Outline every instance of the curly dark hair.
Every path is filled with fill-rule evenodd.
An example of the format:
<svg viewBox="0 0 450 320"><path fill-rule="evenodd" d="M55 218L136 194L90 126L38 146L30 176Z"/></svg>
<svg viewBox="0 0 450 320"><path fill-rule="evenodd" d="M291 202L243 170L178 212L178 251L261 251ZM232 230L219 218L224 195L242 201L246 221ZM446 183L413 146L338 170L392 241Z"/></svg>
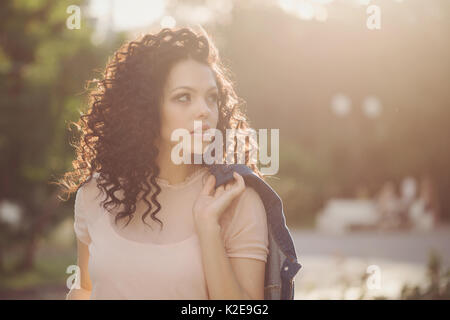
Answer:
<svg viewBox="0 0 450 320"><path fill-rule="evenodd" d="M244 101L236 95L227 70L219 59L218 51L204 30L197 33L191 28L182 28L176 29L164 28L155 34L145 34L132 41L125 42L109 59L102 76L103 80L88 80L86 88L95 83L89 91L87 112L81 115L77 122L72 122L81 134L79 141L71 144L76 150L76 160L72 161L73 170L65 173L58 183L64 187L63 193L69 196L91 180L95 173L97 177L97 186L106 197L101 204L109 212L109 207L124 205L124 210L116 213L115 222L128 216L127 226L134 215L139 194L144 191L143 198L148 207L141 220L146 224L145 218L151 211L154 204L155 209L151 215L152 219L159 221L162 229L162 221L154 216L162 209L157 197L161 190L155 178L159 175L160 170L156 162L158 151L154 141L160 136L159 110L165 82L171 68L178 61L190 58L208 65L213 72L219 91L219 116L217 128L225 137L226 129L249 129L249 122L243 111ZM245 150L245 162L259 177L263 178L257 165L249 162L249 148ZM118 191L123 191L124 199L118 199L114 194ZM150 202L147 197L154 189Z"/></svg>

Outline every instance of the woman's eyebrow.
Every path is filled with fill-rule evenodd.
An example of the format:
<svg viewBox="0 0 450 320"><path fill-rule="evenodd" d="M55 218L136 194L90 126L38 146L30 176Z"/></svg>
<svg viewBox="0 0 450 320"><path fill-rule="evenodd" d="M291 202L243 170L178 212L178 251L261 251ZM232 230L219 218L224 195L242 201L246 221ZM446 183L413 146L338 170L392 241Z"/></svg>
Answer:
<svg viewBox="0 0 450 320"><path fill-rule="evenodd" d="M195 91L197 90L193 88L188 86L180 86L175 88L170 92L172 92L179 89L185 89L196 92ZM216 86L212 86L206 91L210 91L214 89L218 90L218 87Z"/></svg>

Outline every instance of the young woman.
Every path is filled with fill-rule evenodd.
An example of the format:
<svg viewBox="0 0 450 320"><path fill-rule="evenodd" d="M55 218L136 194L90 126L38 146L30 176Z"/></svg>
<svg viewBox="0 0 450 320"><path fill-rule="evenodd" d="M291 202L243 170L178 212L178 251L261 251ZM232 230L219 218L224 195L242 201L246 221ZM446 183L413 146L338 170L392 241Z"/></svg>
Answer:
<svg viewBox="0 0 450 320"><path fill-rule="evenodd" d="M215 179L205 163L193 164L194 146L187 147L192 163L175 164L171 156L174 146L180 142L170 140L172 132L177 129L194 130L194 121L202 121L203 129L216 128L225 135L227 128L248 128L248 123L241 110L242 102L236 95L219 58L217 50L205 32L197 32L190 28L172 29L165 28L156 34L147 34L122 46L107 64L102 81L96 80L97 85L90 94L89 109L76 124L81 130L81 139L76 146L77 158L73 163L74 170L66 173L62 181L69 195L76 192L74 214L78 250L79 286L74 285L67 295L66 299L264 299L264 277L268 251L268 234L266 214L262 200L254 189L245 185L243 177L235 172L234 181L215 189ZM261 176L255 164L247 164L254 172ZM201 148L203 154L208 144L204 141Z"/></svg>

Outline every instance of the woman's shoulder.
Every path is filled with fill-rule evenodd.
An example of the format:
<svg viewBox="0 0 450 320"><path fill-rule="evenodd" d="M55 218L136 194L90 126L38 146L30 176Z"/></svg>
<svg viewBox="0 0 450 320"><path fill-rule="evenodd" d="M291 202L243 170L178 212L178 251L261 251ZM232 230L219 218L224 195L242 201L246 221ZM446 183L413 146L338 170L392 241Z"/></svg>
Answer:
<svg viewBox="0 0 450 320"><path fill-rule="evenodd" d="M265 216L265 210L263 202L258 192L254 188L250 186L246 186L243 192L233 200L229 207L223 215L221 221L224 228L231 224L235 224L235 220L245 220L249 222L255 219L259 219L263 216Z"/></svg>
<svg viewBox="0 0 450 320"><path fill-rule="evenodd" d="M78 201L82 202L82 206L86 209L92 209L94 204L100 205L101 197L102 192L98 184L99 173L95 173L87 179L80 186L77 192L77 197Z"/></svg>
<svg viewBox="0 0 450 320"><path fill-rule="evenodd" d="M78 190L78 192L83 194L91 193L96 189L98 189L97 185L99 177L99 173L98 172L94 172L92 175L87 178L86 179L80 186Z"/></svg>
<svg viewBox="0 0 450 320"><path fill-rule="evenodd" d="M244 191L235 199L236 203L236 205L235 203L236 208L243 205L261 205L263 204L262 199L257 191L251 186L246 185Z"/></svg>
<svg viewBox="0 0 450 320"><path fill-rule="evenodd" d="M233 257L239 257L256 258L262 260L267 261L268 247L268 229L266 212L261 198L258 192L252 187L246 186L245 190L235 199L236 201L224 219L221 225L222 238L225 244L228 256Z"/></svg>

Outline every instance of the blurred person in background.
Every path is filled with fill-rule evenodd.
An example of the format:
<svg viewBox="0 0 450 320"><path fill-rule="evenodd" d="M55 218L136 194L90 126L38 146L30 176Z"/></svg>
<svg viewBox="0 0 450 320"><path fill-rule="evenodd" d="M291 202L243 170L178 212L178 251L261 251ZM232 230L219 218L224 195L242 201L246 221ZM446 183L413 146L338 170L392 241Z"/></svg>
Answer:
<svg viewBox="0 0 450 320"><path fill-rule="evenodd" d="M426 174L421 176L420 185L420 192L418 197L412 204L409 211L409 218L413 227L420 230L430 230L436 227L439 223L439 203L435 189L433 181L430 175Z"/></svg>
<svg viewBox="0 0 450 320"><path fill-rule="evenodd" d="M401 206L400 199L397 194L396 187L393 181L386 181L375 199L376 207L381 217L379 227L382 229L387 229L387 230L399 228L402 222L400 214Z"/></svg>
<svg viewBox="0 0 450 320"><path fill-rule="evenodd" d="M402 180L400 187L400 209L399 213L400 217L400 221L401 223L399 227L402 229L407 229L411 227L411 223L410 219L409 214L411 207L416 200L417 192L417 183L416 179L410 176L405 176Z"/></svg>

